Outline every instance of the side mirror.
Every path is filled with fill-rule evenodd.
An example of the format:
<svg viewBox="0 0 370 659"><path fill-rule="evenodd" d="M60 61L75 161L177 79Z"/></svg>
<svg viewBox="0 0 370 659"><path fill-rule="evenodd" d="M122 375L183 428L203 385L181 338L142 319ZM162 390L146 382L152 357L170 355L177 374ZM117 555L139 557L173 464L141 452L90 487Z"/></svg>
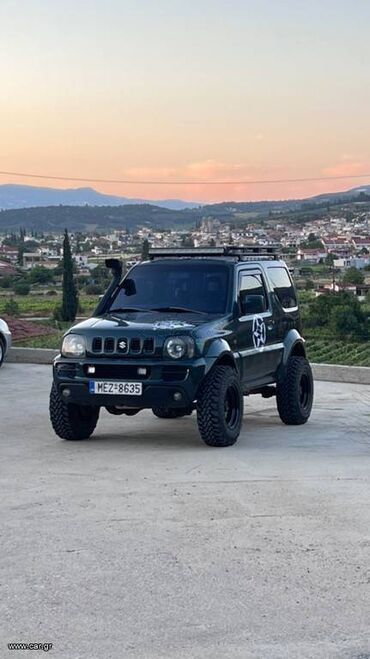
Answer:
<svg viewBox="0 0 370 659"><path fill-rule="evenodd" d="M261 295L256 295L250 294L246 291L242 291L240 295L240 303L242 315L249 315L263 313L266 309L265 298Z"/></svg>
<svg viewBox="0 0 370 659"><path fill-rule="evenodd" d="M130 278L128 278L123 281L121 287L125 292L126 296L136 295L136 286L134 280Z"/></svg>

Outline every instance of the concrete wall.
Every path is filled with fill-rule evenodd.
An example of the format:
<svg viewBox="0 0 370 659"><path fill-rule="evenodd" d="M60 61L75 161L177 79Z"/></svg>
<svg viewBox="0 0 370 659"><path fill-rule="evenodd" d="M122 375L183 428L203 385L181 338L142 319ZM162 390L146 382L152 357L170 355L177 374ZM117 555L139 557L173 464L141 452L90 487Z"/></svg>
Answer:
<svg viewBox="0 0 370 659"><path fill-rule="evenodd" d="M325 364L312 364L313 372L315 380L321 380L335 382L345 382L359 384L365 384L370 385L370 368L366 367L361 367Z"/></svg>
<svg viewBox="0 0 370 659"><path fill-rule="evenodd" d="M6 359L8 362L17 363L25 363L48 364L52 364L54 358L59 354L59 350L45 349L26 348L16 347L12 347Z"/></svg>

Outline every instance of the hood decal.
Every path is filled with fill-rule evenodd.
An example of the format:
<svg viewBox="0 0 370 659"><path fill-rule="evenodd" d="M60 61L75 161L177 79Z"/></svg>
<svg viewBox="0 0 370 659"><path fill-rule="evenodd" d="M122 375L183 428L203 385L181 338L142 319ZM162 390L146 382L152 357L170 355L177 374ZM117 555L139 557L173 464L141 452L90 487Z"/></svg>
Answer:
<svg viewBox="0 0 370 659"><path fill-rule="evenodd" d="M184 321L173 319L175 320L166 320L158 321L153 323L153 329L191 329L195 327L195 326Z"/></svg>

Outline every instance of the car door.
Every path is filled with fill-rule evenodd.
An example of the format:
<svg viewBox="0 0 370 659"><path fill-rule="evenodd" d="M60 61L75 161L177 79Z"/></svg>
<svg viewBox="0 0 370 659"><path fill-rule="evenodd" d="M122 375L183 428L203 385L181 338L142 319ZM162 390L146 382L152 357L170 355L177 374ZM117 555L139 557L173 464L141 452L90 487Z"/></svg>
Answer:
<svg viewBox="0 0 370 659"><path fill-rule="evenodd" d="M264 276L261 270L256 268L240 269L238 283L238 295L240 315L238 319L237 336L237 342L243 369L243 381L247 384L259 385L269 381L276 369L276 363L279 356L274 354L274 345L277 339L275 335L275 328ZM242 301L247 298L252 302L256 300L259 306L258 310L248 309L248 305L243 307Z"/></svg>
<svg viewBox="0 0 370 659"><path fill-rule="evenodd" d="M290 330L295 328L300 330L300 321L297 297L297 294L289 272L286 267L280 264L276 264L267 267L267 272L273 291L276 307L276 314L277 318L276 329L278 340L282 342Z"/></svg>

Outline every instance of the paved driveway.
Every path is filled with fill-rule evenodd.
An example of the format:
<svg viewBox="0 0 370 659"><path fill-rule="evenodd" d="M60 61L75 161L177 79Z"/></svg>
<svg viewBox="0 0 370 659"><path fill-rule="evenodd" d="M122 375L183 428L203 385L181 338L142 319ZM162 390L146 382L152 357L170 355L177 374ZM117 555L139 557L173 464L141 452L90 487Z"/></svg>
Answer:
<svg viewBox="0 0 370 659"><path fill-rule="evenodd" d="M277 416L273 399L247 398L244 428L238 444L226 449L209 449L198 438L195 415L181 420L159 421L148 410L132 418L110 416L104 411L95 434L88 442L63 442L54 436L48 423L49 366L6 364L0 373L1 495L1 656L27 657L27 651L7 652L7 642L53 642L50 656L75 659L178 658L220 659L370 657L370 386L317 383L315 409L310 423L302 427L283 427Z"/></svg>

